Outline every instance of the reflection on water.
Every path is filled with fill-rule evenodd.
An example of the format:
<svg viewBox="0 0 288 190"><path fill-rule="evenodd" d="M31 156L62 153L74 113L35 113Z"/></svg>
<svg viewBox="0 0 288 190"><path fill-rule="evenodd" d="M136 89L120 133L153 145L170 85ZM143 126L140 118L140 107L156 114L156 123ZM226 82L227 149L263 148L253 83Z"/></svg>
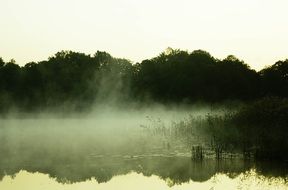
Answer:
<svg viewBox="0 0 288 190"><path fill-rule="evenodd" d="M284 189L288 189L288 182L287 169L286 165L273 165L270 163L258 163L250 162L239 159L216 161L216 160L192 161L190 157L180 156L161 156L149 155L151 156L133 157L123 156L105 157L106 156L93 157L85 160L61 161L52 163L48 163L44 160L33 161L24 163L7 162L0 164L0 180L0 190L17 190L34 189L48 190L101 189L162 189L205 189L209 190L222 189Z"/></svg>
<svg viewBox="0 0 288 190"><path fill-rule="evenodd" d="M271 163L267 162L257 163L239 158L221 160L207 159L200 161L191 160L191 150L180 143L172 140L168 142L160 136L152 136L144 132L142 128L126 119L117 120L117 126L103 121L72 119L66 120L40 119L38 120L4 120L0 122L0 190L26 190L44 190L105 189L154 189L158 190L167 189L205 189L209 190L222 189L287 189L287 179L288 170L287 163Z"/></svg>
<svg viewBox="0 0 288 190"><path fill-rule="evenodd" d="M161 179L154 175L148 177L135 172L124 175L116 176L106 183L98 183L96 179L90 179L82 182L70 183L69 182L61 183L54 178L49 177L49 175L40 173L30 173L26 171L21 171L14 176L5 176L0 183L0 189L19 190L29 190L33 189L50 190L93 190L98 189L96 190L133 189L159 189L163 190L167 189L176 190L196 189L219 190L227 189L232 190L250 189L257 190L274 189L281 190L288 189L288 183L282 178L270 178L257 174L253 169L248 172L242 173L234 178L230 178L225 174L216 174L208 180L203 182L196 182L191 180L185 183L171 185L171 178Z"/></svg>

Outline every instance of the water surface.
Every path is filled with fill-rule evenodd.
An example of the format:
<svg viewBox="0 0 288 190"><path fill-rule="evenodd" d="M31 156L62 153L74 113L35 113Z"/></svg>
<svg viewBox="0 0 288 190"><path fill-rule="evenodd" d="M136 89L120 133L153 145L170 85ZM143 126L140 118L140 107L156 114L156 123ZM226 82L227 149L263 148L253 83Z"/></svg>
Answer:
<svg viewBox="0 0 288 190"><path fill-rule="evenodd" d="M0 189L6 190L61 189L126 189L205 189L209 190L216 189L288 189L287 179L288 169L287 163L255 162L241 158L225 159L219 161L209 158L199 161L191 159L191 150L181 141L169 141L162 136L153 135L145 132L145 126L148 126L146 116L130 119L131 115L127 114L116 120L101 118L84 118L57 119L53 118L23 119L2 119L0 125Z"/></svg>

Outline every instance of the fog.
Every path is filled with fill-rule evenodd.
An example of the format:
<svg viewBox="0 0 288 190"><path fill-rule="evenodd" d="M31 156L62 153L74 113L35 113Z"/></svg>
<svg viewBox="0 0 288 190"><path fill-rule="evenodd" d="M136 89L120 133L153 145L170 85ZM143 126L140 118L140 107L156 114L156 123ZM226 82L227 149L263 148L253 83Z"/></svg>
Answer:
<svg viewBox="0 0 288 190"><path fill-rule="evenodd" d="M206 164L204 168L197 165L191 165L191 145L186 142L176 138L171 138L171 135L165 133L177 123L184 121L192 115L196 117L204 116L209 113L214 112L220 113L223 108L213 108L208 105L200 105L187 106L175 105L165 106L158 104L142 106L134 105L123 107L119 106L99 106L88 113L78 113L62 114L52 113L48 111L40 113L20 113L12 113L1 119L0 126L0 178L9 175L13 175L17 173L21 170L46 173L57 178L58 181L68 180L72 182L85 180L94 177L100 182L104 182L109 180L115 175L127 174L132 171L142 172L146 175L156 174L160 176L166 176L168 173L171 178L183 181L189 180L192 175L195 180L207 180L218 171L227 168L233 169L233 171L242 172L244 167L242 163L235 162L237 167L232 167L230 163L221 165L221 167L214 168L214 162ZM179 168L187 168L187 176L177 177ZM204 174L198 175L198 170L205 170ZM194 141L199 141L199 137L195 137Z"/></svg>
<svg viewBox="0 0 288 190"><path fill-rule="evenodd" d="M191 115L204 115L212 110L207 106L199 109L199 106L185 107L178 106L168 107L158 105L153 107L131 108L126 108L122 109L118 108L108 107L95 108L92 112L83 114L73 114L62 116L61 114L45 113L28 114L24 116L19 114L12 114L1 119L0 128L1 151L6 153L8 159L20 159L22 160L43 154L47 157L54 157L61 156L70 158L71 154L75 157L82 157L110 155L127 155L132 156L152 153L154 148L159 148L159 154L167 142L156 134L150 135L149 130L158 125L169 127L171 123L183 120ZM169 146L173 146L172 142Z"/></svg>
<svg viewBox="0 0 288 190"><path fill-rule="evenodd" d="M39 113L11 113L0 119L0 179L8 175L16 175L21 169L30 172L38 172L47 174L61 182L79 182L94 178L100 183L109 181L114 175L125 175L133 171L147 176L156 175L163 179L170 178L175 184L190 181L188 180L205 181L220 172L234 175L252 169L266 176L286 176L287 171L283 165L260 164L244 160L240 156L233 159L215 159L215 153L217 149L210 144L211 136L206 136L206 131L200 130L204 125L209 115L220 116L228 112L237 110L237 106L218 106L198 103L193 105L169 105L153 104L142 106L138 104L107 106L101 105L94 108L91 112L62 114L55 112L47 111ZM202 147L205 152L205 159L194 160L193 151L194 146ZM219 141L220 145L224 142Z"/></svg>

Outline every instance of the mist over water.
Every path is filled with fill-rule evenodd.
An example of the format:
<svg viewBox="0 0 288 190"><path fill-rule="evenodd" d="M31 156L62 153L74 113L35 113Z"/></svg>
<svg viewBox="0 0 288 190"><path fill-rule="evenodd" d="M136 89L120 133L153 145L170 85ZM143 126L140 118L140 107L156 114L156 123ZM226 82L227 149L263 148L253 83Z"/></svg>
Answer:
<svg viewBox="0 0 288 190"><path fill-rule="evenodd" d="M153 137L148 140L148 135L145 131L146 128L151 127L156 123L160 123L169 127L172 121L179 121L190 115L194 110L189 109L172 108L168 109L163 107L136 109L114 109L110 107L96 109L88 114L83 115L72 114L64 117L52 113L48 114L31 114L24 117L7 117L1 119L0 130L2 149L9 151L10 154L22 152L21 160L26 153L25 149L29 150L28 154L34 151L58 151L62 150L67 153L71 151L77 152L86 151L86 154L93 154L102 153L110 154L127 153L133 151L141 152L144 147L152 144ZM198 112L196 114L204 114L208 111L203 108L202 113Z"/></svg>
<svg viewBox="0 0 288 190"><path fill-rule="evenodd" d="M153 108L149 107L138 109L123 109L108 107L97 108L92 112L84 114L72 114L63 116L51 113L29 114L25 115L13 114L1 119L0 126L0 149L1 153L0 160L0 176L4 177L7 173L13 175L21 170L36 171L42 172L57 176L60 179L66 179L79 181L96 176L98 171L114 169L108 174L101 174L99 178L103 180L107 178L102 176L109 175L108 179L115 175L120 168L128 168L120 171L121 175L139 168L138 163L127 164L126 160L143 159L141 162L151 162L151 160L146 161L145 158L162 155L175 155L181 153L190 156L189 149L178 149L179 152L172 151L173 148L167 148L167 140L157 135L149 133L148 128L153 128L155 124L170 125L172 121L181 120L193 112L193 109L188 109L172 107L168 109L162 106L158 106ZM207 112L204 108L203 113ZM169 146L173 147L172 142Z"/></svg>
<svg viewBox="0 0 288 190"><path fill-rule="evenodd" d="M107 187L103 185L103 189L109 189L110 180L119 175L123 175L122 179L125 186L132 175L137 179L149 179L143 176L155 175L164 180L163 189L170 187L181 189L185 187L177 184L188 183L187 187L191 185L190 180L204 183L200 186L206 187L207 180L213 181L213 176L223 172L223 178L233 183L233 178L252 169L266 176L272 175L279 178L277 182L282 188L286 188L285 184L278 181L288 175L287 171L283 169L283 164L269 167L264 163L258 164L238 158L230 160L217 160L208 158L203 161L191 160L191 146L196 145L202 145L208 150L203 140L207 137L201 137L202 133L197 133L197 126L192 127L193 136L189 136L177 139L173 137L174 133L173 129L183 123L189 122L189 118L205 118L208 114L223 115L227 109L221 106L212 108L211 105L177 106L158 106L128 107L124 108L107 106L108 107L95 108L91 113L79 114L74 113L65 116L46 112L35 114L28 114L24 115L14 114L1 119L0 128L1 153L0 160L0 175L2 179L0 185L9 188L7 180L14 184L13 189L17 189L18 179L23 175L28 184L42 175L48 184L54 183L59 188L65 188L60 183L78 183L96 186L100 183L107 183ZM147 183L153 186L163 182L157 178L157 183ZM258 178L265 181L270 179L258 177L258 173L254 173ZM16 175L16 179L11 179L6 175ZM45 178L45 173L54 179ZM86 181L95 178L97 182ZM128 174L134 171L138 174ZM68 188L75 189L72 185ZM54 186L46 186L52 189Z"/></svg>
<svg viewBox="0 0 288 190"><path fill-rule="evenodd" d="M265 97L268 95L285 95L286 90L270 89L271 82L283 81L282 76L274 81L272 74L287 64L287 59L259 72L250 69L248 65L233 56L220 60L214 58L206 51L198 50L191 52L169 49L169 53L162 53L157 57L133 65L129 60L114 58L106 52L96 52L94 56L68 51L59 52L45 61L27 64L24 68L17 66L14 61L7 63L1 62L1 73L7 78L2 84L0 99L0 175L2 187L14 190L18 188L18 178L26 179L29 190L34 185L31 181L41 181L38 177L44 178L43 184L53 183L58 188L75 188L66 184L85 184L92 187L105 183L101 188L113 188L108 184L115 179L121 179L126 190L135 186L127 186L134 178L148 180L158 178L156 183L145 183L153 187L161 182L162 188L183 189L193 187L196 182L200 188L219 189L228 184L235 188L245 189L245 182L250 183L246 189L254 189L250 177L266 185L257 187L270 188L271 175L274 188L287 188L287 148L288 100L282 97ZM212 181L219 180L220 187ZM15 78L9 78L12 72Z"/></svg>

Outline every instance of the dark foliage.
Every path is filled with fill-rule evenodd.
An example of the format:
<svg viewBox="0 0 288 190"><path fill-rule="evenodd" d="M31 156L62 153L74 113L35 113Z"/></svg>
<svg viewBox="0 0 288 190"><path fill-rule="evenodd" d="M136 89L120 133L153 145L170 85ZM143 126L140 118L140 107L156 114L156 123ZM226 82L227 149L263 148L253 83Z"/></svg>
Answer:
<svg viewBox="0 0 288 190"><path fill-rule="evenodd" d="M258 72L252 69L242 61L231 55L222 60L212 57L208 52L201 50L190 52L169 48L164 52L154 58L131 65L130 60L115 58L105 52L96 52L93 56L71 51L60 51L45 61L29 63L22 67L18 66L13 59L7 63L0 59L0 109L2 113L14 108L21 111L34 111L53 108L75 111L89 110L93 104L115 101L122 102L129 100L150 100L162 102L191 103L198 101L211 102L219 102L232 100L249 101L270 95L271 96L288 97L288 61L280 61L273 65Z"/></svg>
<svg viewBox="0 0 288 190"><path fill-rule="evenodd" d="M288 59L284 60L286 61L279 61L275 63L275 64L260 71L260 74L262 81L263 94L268 94L280 97L288 97Z"/></svg>
<svg viewBox="0 0 288 190"><path fill-rule="evenodd" d="M287 160L288 156L288 141L287 143L288 135L288 99L272 98L264 98L258 101L257 101L249 106L247 106L235 115L234 122L238 129L241 134L241 139L244 140L245 145L248 149L254 153L257 159L283 159Z"/></svg>
<svg viewBox="0 0 288 190"><path fill-rule="evenodd" d="M247 100L255 98L259 96L259 75L247 65L233 56L229 56L223 60L218 60L214 58L207 52L201 50L197 50L190 53L183 51L171 49L169 53L162 53L157 57L150 60L145 60L140 64L136 65L135 87L138 96L148 95L160 101L187 101L192 102L200 100L204 101L213 102L233 99L242 100Z"/></svg>
<svg viewBox="0 0 288 190"><path fill-rule="evenodd" d="M107 52L96 52L94 56L68 51L62 51L57 53L46 61L42 61L38 63L27 63L24 67L20 67L12 62L4 63L1 58L0 71L0 111L5 112L12 108L16 108L21 111L34 111L52 108L60 109L65 108L65 111L74 111L87 110L94 101L97 96L107 90L105 97L109 96L109 93L120 94L128 89L130 78L132 74L132 65L129 60L113 58ZM120 81L127 85L120 85Z"/></svg>
<svg viewBox="0 0 288 190"><path fill-rule="evenodd" d="M271 97L266 97L245 106L237 112L233 114L227 114L223 116L212 116L208 117L207 133L210 134L215 146L220 147L225 151L238 151L242 152L244 157L249 158L253 157L258 160L288 160L288 141L287 143L288 135L288 101L287 99Z"/></svg>

